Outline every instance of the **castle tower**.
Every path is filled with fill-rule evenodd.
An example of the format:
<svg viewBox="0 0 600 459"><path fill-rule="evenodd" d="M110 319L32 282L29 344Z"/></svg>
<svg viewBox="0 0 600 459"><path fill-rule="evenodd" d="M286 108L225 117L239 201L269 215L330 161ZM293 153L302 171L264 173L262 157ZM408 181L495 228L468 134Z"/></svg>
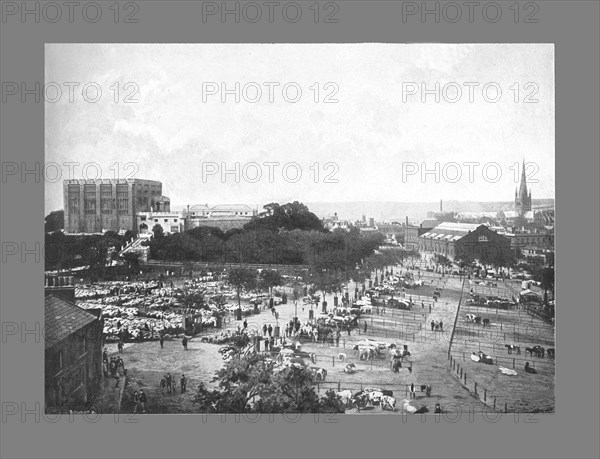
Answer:
<svg viewBox="0 0 600 459"><path fill-rule="evenodd" d="M528 192L526 182L525 164L523 159L522 172L520 184L518 191L515 189L515 211L519 213L519 215L523 215L527 212L531 211L532 207L531 202L531 191Z"/></svg>

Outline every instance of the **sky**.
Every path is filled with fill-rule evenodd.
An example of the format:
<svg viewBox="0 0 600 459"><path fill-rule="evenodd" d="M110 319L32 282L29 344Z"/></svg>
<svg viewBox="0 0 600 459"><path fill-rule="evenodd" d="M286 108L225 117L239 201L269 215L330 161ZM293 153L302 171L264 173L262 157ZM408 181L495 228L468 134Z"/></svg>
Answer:
<svg viewBox="0 0 600 459"><path fill-rule="evenodd" d="M267 202L369 201L432 202L445 200L512 201L521 173L521 162L525 159L529 185L534 198L554 198L555 187L554 112L554 46L550 44L365 44L46 44L45 160L49 178L45 187L45 212L63 208L62 178L138 178L162 181L164 193L175 207L198 204L244 203L261 208ZM70 101L68 90L71 83L78 84ZM86 98L80 91L87 84Z"/></svg>

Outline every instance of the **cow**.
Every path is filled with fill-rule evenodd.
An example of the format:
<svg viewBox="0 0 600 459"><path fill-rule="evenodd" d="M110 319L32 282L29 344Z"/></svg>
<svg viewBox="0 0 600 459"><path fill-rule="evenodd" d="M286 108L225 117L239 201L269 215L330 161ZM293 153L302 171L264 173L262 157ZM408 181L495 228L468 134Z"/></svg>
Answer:
<svg viewBox="0 0 600 459"><path fill-rule="evenodd" d="M366 392L361 390L361 391L355 393L352 398L354 404L355 404L360 407L365 407L368 401L368 396Z"/></svg>
<svg viewBox="0 0 600 459"><path fill-rule="evenodd" d="M339 353L338 356L338 361L343 362L346 360L347 356L345 353Z"/></svg>
<svg viewBox="0 0 600 459"><path fill-rule="evenodd" d="M508 353L508 354L512 354L512 350L516 350L517 355L521 355L521 351L519 346L512 344L505 344L506 349L507 347Z"/></svg>
<svg viewBox="0 0 600 459"><path fill-rule="evenodd" d="M394 397L386 395L382 395L381 399L380 400L380 405L382 409L382 410L386 410L395 411L395 409L396 401Z"/></svg>
<svg viewBox="0 0 600 459"><path fill-rule="evenodd" d="M327 370L323 368L315 367L310 367L311 372L312 371L316 381L324 381L326 377L327 373Z"/></svg>
<svg viewBox="0 0 600 459"><path fill-rule="evenodd" d="M366 392L368 401L373 405L379 405L383 396L382 392L378 390L370 392Z"/></svg>
<svg viewBox="0 0 600 459"><path fill-rule="evenodd" d="M474 314L467 314L465 318L465 322L474 322L476 317L476 315Z"/></svg>
<svg viewBox="0 0 600 459"><path fill-rule="evenodd" d="M489 318L485 318L482 320L482 324L484 328L489 327L490 325L490 320Z"/></svg>
<svg viewBox="0 0 600 459"><path fill-rule="evenodd" d="M375 357L377 353L375 349L371 348L359 348L359 356L360 360L373 360Z"/></svg>
<svg viewBox="0 0 600 459"><path fill-rule="evenodd" d="M349 374L353 374L357 372L358 370L355 365L356 364L351 363L349 364L347 364L344 369L344 373Z"/></svg>
<svg viewBox="0 0 600 459"><path fill-rule="evenodd" d="M337 396L340 400L343 405L348 406L352 404L353 402L353 396L351 391L349 390L344 390L336 393Z"/></svg>
<svg viewBox="0 0 600 459"><path fill-rule="evenodd" d="M549 358L555 358L555 348L547 348L547 354Z"/></svg>
<svg viewBox="0 0 600 459"><path fill-rule="evenodd" d="M479 316L475 316L474 320L472 321L477 324L481 324L481 322L482 318Z"/></svg>

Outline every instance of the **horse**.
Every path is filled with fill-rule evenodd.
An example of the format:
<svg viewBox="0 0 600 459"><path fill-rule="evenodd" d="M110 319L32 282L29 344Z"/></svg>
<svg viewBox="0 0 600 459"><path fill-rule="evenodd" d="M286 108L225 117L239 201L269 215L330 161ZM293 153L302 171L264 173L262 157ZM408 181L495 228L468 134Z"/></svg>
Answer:
<svg viewBox="0 0 600 459"><path fill-rule="evenodd" d="M512 354L512 350L516 350L517 355L521 355L521 351L519 346L512 344L505 344L506 349L507 347L508 353L508 354Z"/></svg>
<svg viewBox="0 0 600 459"><path fill-rule="evenodd" d="M538 345L535 346L531 347L526 347L526 352L528 352L530 356L536 355L537 357L542 358L544 357L545 349Z"/></svg>

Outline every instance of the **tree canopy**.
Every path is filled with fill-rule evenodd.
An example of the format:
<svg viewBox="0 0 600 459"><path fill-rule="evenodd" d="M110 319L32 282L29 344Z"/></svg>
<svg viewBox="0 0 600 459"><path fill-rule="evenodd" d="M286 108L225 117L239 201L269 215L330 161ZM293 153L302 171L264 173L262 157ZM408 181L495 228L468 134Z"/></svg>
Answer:
<svg viewBox="0 0 600 459"><path fill-rule="evenodd" d="M251 221L244 226L245 230L265 229L271 231L278 231L283 230L292 231L296 229L306 231L326 231L320 219L314 213L310 212L307 206L295 200L293 203L287 203L283 205L276 203L270 203L264 206L264 211Z"/></svg>

